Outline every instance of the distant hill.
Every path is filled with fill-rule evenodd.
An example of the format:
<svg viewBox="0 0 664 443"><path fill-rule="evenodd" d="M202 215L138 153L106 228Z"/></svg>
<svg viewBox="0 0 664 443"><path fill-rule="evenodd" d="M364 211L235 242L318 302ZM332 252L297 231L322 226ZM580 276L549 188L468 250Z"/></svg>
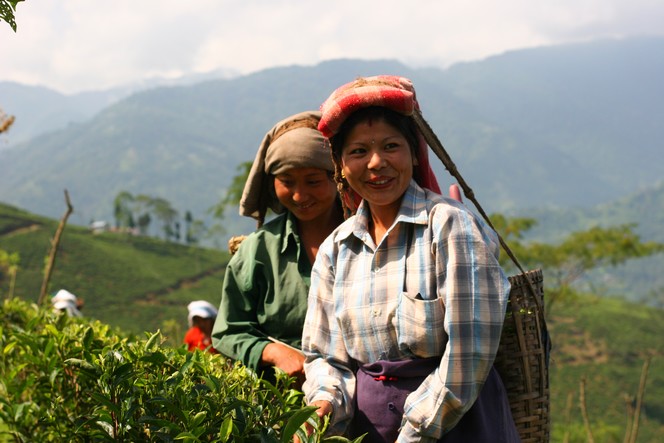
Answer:
<svg viewBox="0 0 664 443"><path fill-rule="evenodd" d="M66 95L44 87L23 85L15 82L0 82L0 106L7 114L15 116L16 120L8 134L0 137L0 150L9 148L40 134L63 128L72 123L88 120L97 112L131 93L130 90L117 89L106 91L94 91L72 95Z"/></svg>
<svg viewBox="0 0 664 443"><path fill-rule="evenodd" d="M532 137L529 149L537 151L556 147L548 154L555 156L562 154L576 161L582 169L592 173L576 190L577 195L592 192L593 186L607 184L620 195L628 194L632 189L647 187L664 177L662 164L664 125L664 86L661 80L664 70L664 39L660 37L599 41L514 51L478 62L453 65L439 77L439 83L466 103L479 115L507 131ZM537 163L552 168L561 165L538 151ZM558 183L572 178L565 169L558 169ZM587 202L596 203L602 201L589 196Z"/></svg>
<svg viewBox="0 0 664 443"><path fill-rule="evenodd" d="M664 101L657 99L664 96L663 38L616 40L514 51L478 62L454 65L447 70L410 68L395 60L336 60L308 67L296 66L277 67L237 78L206 81L187 86L160 87L133 94L107 107L86 120L37 137L0 152L0 200L42 214L57 218L63 210L62 189L68 188L76 208L71 223L86 224L93 219L111 219L113 198L122 190L165 198L182 214L189 209L199 219L223 196L240 162L251 160L265 131L285 115L317 107L335 87L358 76L385 73L405 75L414 80L423 112L487 211L507 213L528 208L557 207L590 207L618 199L633 189L645 189L661 178ZM228 235L253 229L253 224L230 213L226 224ZM444 185L452 181L440 163L434 159L437 174Z"/></svg>
<svg viewBox="0 0 664 443"><path fill-rule="evenodd" d="M236 71L228 69L201 74L189 75L173 79L157 77L126 85L97 91L88 91L72 94L66 94L40 86L30 86L10 81L0 81L0 108L17 119L11 130L11 136L0 138L0 149L13 147L21 142L58 129L65 128L68 124L81 122L89 119L102 109L134 93L152 88L185 85L189 85L209 80L237 76Z"/></svg>

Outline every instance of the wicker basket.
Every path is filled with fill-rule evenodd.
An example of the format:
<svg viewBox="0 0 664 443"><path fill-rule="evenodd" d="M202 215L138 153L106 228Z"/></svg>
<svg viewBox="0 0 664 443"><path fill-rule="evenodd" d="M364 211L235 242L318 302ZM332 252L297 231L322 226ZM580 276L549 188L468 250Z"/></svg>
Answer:
<svg viewBox="0 0 664 443"><path fill-rule="evenodd" d="M512 286L509 296L509 303L495 364L507 391L512 415L523 443L548 443L550 436L549 381L548 363L551 344L549 338L544 315L544 301L542 270L525 271L502 237L498 234L501 246L509 256L521 273L508 278ZM450 174L456 178L466 197L471 200L484 220L495 230L489 218L475 197L473 190L466 183L440 141L419 110L415 110L412 117L427 143L443 163Z"/></svg>
<svg viewBox="0 0 664 443"><path fill-rule="evenodd" d="M543 276L540 269L509 277L512 287L510 292L507 312L495 365L506 388L513 418L523 443L533 443L548 442L550 437L548 364L550 343L544 318L543 305Z"/></svg>

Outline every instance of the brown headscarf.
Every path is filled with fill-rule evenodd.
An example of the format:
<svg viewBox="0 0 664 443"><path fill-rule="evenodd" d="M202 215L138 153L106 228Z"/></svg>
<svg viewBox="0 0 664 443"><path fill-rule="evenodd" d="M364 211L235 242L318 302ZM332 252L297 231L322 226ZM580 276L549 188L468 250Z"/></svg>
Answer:
<svg viewBox="0 0 664 443"><path fill-rule="evenodd" d="M258 226L262 225L268 208L277 214L283 213L284 208L277 199L273 189L273 176L292 168L316 168L334 172L334 166L331 158L328 140L318 131L317 126L321 116L319 111L306 111L291 116L279 122L265 135L256 155L247 179L240 202L240 215L252 217L258 221Z"/></svg>

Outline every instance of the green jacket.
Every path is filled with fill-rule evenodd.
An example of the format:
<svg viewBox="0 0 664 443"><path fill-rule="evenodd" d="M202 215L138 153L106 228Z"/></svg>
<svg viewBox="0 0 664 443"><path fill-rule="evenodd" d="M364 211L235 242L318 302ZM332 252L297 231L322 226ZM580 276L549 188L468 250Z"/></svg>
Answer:
<svg viewBox="0 0 664 443"><path fill-rule="evenodd" d="M288 212L270 221L243 240L239 248L228 264L225 275L219 312L213 330L213 346L222 354L233 359L242 361L245 365L259 373L266 369L260 366L261 355L270 337L277 339L297 348L301 346L302 329L306 312L308 290L310 285L311 265L301 245L294 216Z"/></svg>

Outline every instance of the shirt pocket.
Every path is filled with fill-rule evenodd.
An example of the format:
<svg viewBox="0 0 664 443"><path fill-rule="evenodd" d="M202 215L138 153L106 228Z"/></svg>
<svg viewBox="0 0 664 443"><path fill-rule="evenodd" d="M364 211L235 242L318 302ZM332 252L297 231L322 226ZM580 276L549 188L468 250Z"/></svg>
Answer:
<svg viewBox="0 0 664 443"><path fill-rule="evenodd" d="M444 329L445 308L441 297L430 300L423 299L418 293L415 297L402 291L399 295L396 315L397 333L399 348L403 351L408 351L417 356L423 358L438 356L442 355L447 341L447 335Z"/></svg>

